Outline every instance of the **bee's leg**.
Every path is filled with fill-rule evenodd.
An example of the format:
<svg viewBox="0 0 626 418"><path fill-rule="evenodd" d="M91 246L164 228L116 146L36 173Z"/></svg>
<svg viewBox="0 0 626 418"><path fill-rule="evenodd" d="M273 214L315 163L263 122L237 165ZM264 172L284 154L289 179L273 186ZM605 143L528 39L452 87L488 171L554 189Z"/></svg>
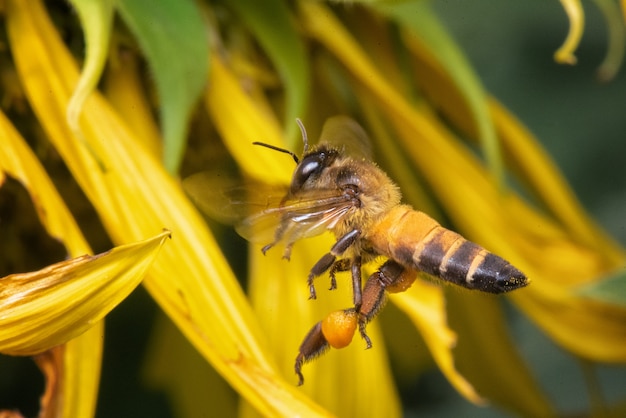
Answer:
<svg viewBox="0 0 626 418"><path fill-rule="evenodd" d="M338 239L329 252L322 256L311 269L308 277L307 284L309 285L310 293L310 299L316 299L316 294L313 282L314 282L314 278L326 272L335 262L337 257L342 255L356 240L360 236L361 232L358 228L347 233Z"/></svg>
<svg viewBox="0 0 626 418"><path fill-rule="evenodd" d="M359 312L362 305L362 289L361 266L362 259L360 255L359 255L354 257L352 261L351 268L352 281L353 287L353 299L354 307L355 311Z"/></svg>
<svg viewBox="0 0 626 418"><path fill-rule="evenodd" d="M304 382L304 378L301 372L302 365L306 362L322 354L330 347L322 331L322 322L318 322L307 334L299 348L299 352L296 358L294 370L299 379L298 386L301 386Z"/></svg>
<svg viewBox="0 0 626 418"><path fill-rule="evenodd" d="M263 255L265 255L268 250L272 248L275 244L275 242L273 242L271 243L266 245L262 247L261 252L262 250Z"/></svg>
<svg viewBox="0 0 626 418"><path fill-rule="evenodd" d="M284 215L279 225L275 231L274 236L274 241L264 246L261 250L264 255L270 249L283 238L287 229L289 225L288 217ZM283 258L289 259L290 255L291 247L293 244L293 242L289 244L289 249L285 248L285 253L283 254Z"/></svg>
<svg viewBox="0 0 626 418"><path fill-rule="evenodd" d="M335 274L338 272L344 272L350 269L351 264L349 259L341 259L334 262L329 271L329 277L330 275L331 282L329 290L333 290L337 287Z"/></svg>
<svg viewBox="0 0 626 418"><path fill-rule="evenodd" d="M366 342L367 348L371 348L372 344L370 339L366 333L366 325L379 313L385 302L385 291L392 292L404 291L412 284L416 277L416 272L405 268L393 260L388 260L374 273L368 278L363 291L363 301L359 313L359 329L361 336Z"/></svg>
<svg viewBox="0 0 626 418"><path fill-rule="evenodd" d="M299 348L299 352L296 358L294 369L299 378L299 385L303 384L304 380L301 370L303 364L312 359L323 354L330 347L340 349L349 345L353 338L357 325L359 315L354 308L351 308L332 312L314 326L307 334Z"/></svg>

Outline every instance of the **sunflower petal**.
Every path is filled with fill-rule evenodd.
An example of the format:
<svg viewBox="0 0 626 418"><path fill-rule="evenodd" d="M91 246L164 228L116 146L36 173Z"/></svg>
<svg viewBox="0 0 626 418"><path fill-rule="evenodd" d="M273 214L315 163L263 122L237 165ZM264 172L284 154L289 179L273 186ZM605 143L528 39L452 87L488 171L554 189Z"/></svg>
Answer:
<svg viewBox="0 0 626 418"><path fill-rule="evenodd" d="M233 73L217 55L212 61L210 86L205 99L206 106L225 144L237 162L248 174L269 184L285 184L290 175L289 159L280 153L254 149L252 145L252 141L259 141L282 148L283 142L280 126L277 120L270 114L260 112L251 97L245 94Z"/></svg>
<svg viewBox="0 0 626 418"><path fill-rule="evenodd" d="M128 50L115 51L106 73L103 87L105 95L113 107L117 109L120 116L126 121L128 126L134 131L137 138L142 141L155 158L161 158L162 150L161 136L142 83L142 75L140 71L140 58Z"/></svg>

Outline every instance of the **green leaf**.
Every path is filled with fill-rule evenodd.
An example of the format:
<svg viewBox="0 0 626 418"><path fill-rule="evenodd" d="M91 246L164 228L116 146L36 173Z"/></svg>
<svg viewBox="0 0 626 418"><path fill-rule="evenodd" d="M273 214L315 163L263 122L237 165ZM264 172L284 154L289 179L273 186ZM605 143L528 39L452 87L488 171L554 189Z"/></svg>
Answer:
<svg viewBox="0 0 626 418"><path fill-rule="evenodd" d="M623 307L626 307L626 269L623 268L607 276L602 279L581 287L577 293L580 295Z"/></svg>
<svg viewBox="0 0 626 418"><path fill-rule="evenodd" d="M297 137L298 128L295 122L296 117L303 118L309 94L309 66L305 46L299 34L294 26L286 4L283 0L250 1L246 0L231 0L228 4L238 13L246 25L252 32L275 66L285 86L285 115L286 135L291 141Z"/></svg>
<svg viewBox="0 0 626 418"><path fill-rule="evenodd" d="M164 142L164 165L170 173L176 172L180 163L184 149L187 130L187 123L194 106L207 80L209 64L209 51L206 31L197 6L192 0L123 0L116 4L123 19L133 32L147 58L153 74L160 98L161 119Z"/></svg>

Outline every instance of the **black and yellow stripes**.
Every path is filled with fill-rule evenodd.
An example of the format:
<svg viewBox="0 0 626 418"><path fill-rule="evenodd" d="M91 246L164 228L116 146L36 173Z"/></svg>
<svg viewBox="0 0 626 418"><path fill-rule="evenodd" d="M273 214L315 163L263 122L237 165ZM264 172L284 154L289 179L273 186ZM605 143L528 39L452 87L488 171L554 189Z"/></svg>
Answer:
<svg viewBox="0 0 626 418"><path fill-rule="evenodd" d="M443 227L427 215L404 205L395 208L387 213L368 237L375 251L397 261L403 265L429 274L444 280L469 289L475 289L491 293L502 293L527 285L527 279L522 273L505 260L491 253L482 247L465 239L460 235Z"/></svg>

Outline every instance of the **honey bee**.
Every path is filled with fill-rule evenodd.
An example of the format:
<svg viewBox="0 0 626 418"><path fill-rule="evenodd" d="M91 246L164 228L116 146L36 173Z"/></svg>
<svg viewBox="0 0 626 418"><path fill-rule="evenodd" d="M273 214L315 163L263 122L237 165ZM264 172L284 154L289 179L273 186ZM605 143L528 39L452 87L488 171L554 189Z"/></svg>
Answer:
<svg viewBox="0 0 626 418"><path fill-rule="evenodd" d="M401 203L401 195L398 187L369 157L367 136L362 128L350 118L339 116L328 119L324 126L319 144L309 149L306 131L298 119L304 143L304 149L301 159L293 152L261 143L254 143L291 155L297 164L287 193L277 204L246 218L237 230L245 237L249 237L258 225L274 225L272 241L261 249L265 253L278 243L285 244L283 256L288 259L295 241L331 230L337 241L312 267L307 277L310 299L316 299L315 278L327 272L330 277L330 288L335 289L337 272L351 271L354 304L351 308L333 313L313 327L304 339L295 362L295 369L300 385L305 381L301 371L303 363L321 354L331 346L339 348L349 344L357 326L368 348L373 345L366 333L366 326L376 315L384 302L386 292L407 290L420 271L462 287L497 294L503 293L528 285L528 280L525 275L507 261L441 225L426 214ZM388 258L362 287L361 266L380 256Z"/></svg>

